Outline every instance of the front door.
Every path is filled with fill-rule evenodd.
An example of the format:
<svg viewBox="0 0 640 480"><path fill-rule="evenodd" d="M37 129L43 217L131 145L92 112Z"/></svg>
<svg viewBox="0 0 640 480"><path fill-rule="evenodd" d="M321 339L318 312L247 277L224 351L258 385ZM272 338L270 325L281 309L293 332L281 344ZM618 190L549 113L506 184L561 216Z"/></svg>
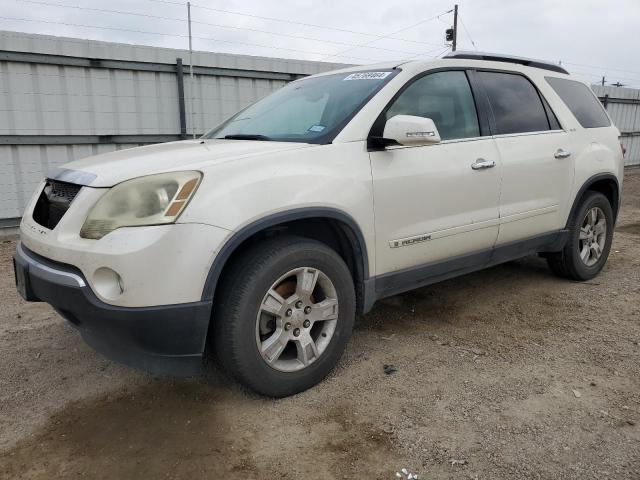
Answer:
<svg viewBox="0 0 640 480"><path fill-rule="evenodd" d="M472 253L489 253L497 238L499 217L500 161L495 141L481 130L473 95L465 71L452 70L432 73L418 78L403 91L386 111L387 119L399 114L422 116L433 120L442 139L442 143L425 146L400 146L370 153L373 182L376 238L376 271L378 275L439 262ZM487 260L487 255L470 255L464 263L465 268Z"/></svg>

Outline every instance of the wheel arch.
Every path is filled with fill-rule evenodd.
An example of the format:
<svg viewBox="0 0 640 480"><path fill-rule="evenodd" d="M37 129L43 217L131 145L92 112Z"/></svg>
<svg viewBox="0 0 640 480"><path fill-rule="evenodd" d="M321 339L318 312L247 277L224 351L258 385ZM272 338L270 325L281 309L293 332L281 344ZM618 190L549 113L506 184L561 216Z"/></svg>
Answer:
<svg viewBox="0 0 640 480"><path fill-rule="evenodd" d="M591 191L596 191L601 193L606 196L610 203L614 214L614 223L619 210L620 196L619 182L616 176L610 173L601 173L593 176L586 180L575 196L569 215L567 219L567 224L573 217L576 211L579 207L580 203L586 192Z"/></svg>
<svg viewBox="0 0 640 480"><path fill-rule="evenodd" d="M245 248L258 238L288 230L295 234L319 240L336 250L344 260L352 273L359 312L364 310L365 283L369 278L368 255L365 239L360 227L352 216L338 209L321 207L305 207L271 214L254 221L234 233L223 245L216 256L207 275L202 294L202 301L213 301L226 267L230 264L235 255L240 255ZM314 235L322 225L329 226L329 230L323 230L323 238L318 238ZM305 228L313 225L312 230L305 235Z"/></svg>

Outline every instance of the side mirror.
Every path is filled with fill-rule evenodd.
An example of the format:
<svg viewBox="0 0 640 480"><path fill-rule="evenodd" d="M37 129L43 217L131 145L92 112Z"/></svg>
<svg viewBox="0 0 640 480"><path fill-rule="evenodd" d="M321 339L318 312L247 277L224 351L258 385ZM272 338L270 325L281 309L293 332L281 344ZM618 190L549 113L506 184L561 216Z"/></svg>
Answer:
<svg viewBox="0 0 640 480"><path fill-rule="evenodd" d="M387 144L396 143L401 145L412 146L427 145L441 142L441 138L435 124L432 119L417 116L405 115L396 115L389 119L386 123L384 128L383 137Z"/></svg>

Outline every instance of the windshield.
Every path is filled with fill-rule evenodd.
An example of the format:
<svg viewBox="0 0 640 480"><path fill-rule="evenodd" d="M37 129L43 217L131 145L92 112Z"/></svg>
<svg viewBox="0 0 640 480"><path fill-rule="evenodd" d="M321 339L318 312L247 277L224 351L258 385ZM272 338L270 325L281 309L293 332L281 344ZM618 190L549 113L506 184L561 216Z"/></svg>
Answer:
<svg viewBox="0 0 640 480"><path fill-rule="evenodd" d="M334 74L303 79L291 83L250 106L206 134L202 138L215 138L265 140L314 143L329 143L363 105L385 84L398 72L392 70Z"/></svg>

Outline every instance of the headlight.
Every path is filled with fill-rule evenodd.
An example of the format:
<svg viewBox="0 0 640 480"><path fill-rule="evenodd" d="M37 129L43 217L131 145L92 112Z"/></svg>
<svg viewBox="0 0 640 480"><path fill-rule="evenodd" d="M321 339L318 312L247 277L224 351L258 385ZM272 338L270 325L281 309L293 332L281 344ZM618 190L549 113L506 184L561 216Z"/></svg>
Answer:
<svg viewBox="0 0 640 480"><path fill-rule="evenodd" d="M146 176L126 181L111 188L91 209L80 232L81 237L89 239L99 239L118 228L128 226L158 225L172 223L177 219L195 192L203 175L195 170L186 172L175 172Z"/></svg>

